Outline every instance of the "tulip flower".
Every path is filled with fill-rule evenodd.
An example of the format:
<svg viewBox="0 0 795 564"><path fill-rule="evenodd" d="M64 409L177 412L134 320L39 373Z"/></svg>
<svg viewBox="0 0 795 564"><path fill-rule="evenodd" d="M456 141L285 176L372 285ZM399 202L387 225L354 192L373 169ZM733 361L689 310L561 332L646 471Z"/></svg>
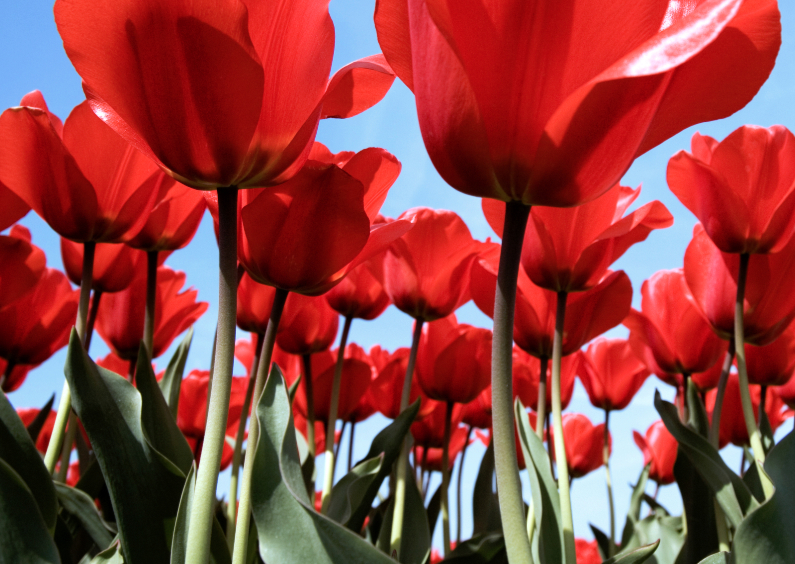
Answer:
<svg viewBox="0 0 795 564"><path fill-rule="evenodd" d="M95 246L92 279L91 284L96 296L96 292L107 293L115 293L126 289L136 280L137 276L145 267L146 255L140 251L123 244L100 243ZM82 279L83 245L69 240L62 237L60 243L64 269L71 282L79 286Z"/></svg>
<svg viewBox="0 0 795 564"><path fill-rule="evenodd" d="M579 538L575 538L575 546L576 560L577 564L601 564L603 561L599 551L598 544L595 540L589 541Z"/></svg>
<svg viewBox="0 0 795 564"><path fill-rule="evenodd" d="M0 182L0 231L3 231L14 224L25 216L31 209L22 199Z"/></svg>
<svg viewBox="0 0 795 564"><path fill-rule="evenodd" d="M795 231L795 223L792 219L795 212L795 137L786 127L778 125L767 128L746 125L737 129L722 141L695 133L691 141L691 154L681 150L669 160L667 175L668 184L676 196L700 221L709 237L723 253L774 253L780 251L788 242Z"/></svg>
<svg viewBox="0 0 795 564"><path fill-rule="evenodd" d="M491 428L492 422L491 388L489 386L482 391L474 400L464 405L462 416L462 422L472 428L487 429Z"/></svg>
<svg viewBox="0 0 795 564"><path fill-rule="evenodd" d="M675 482L674 465L677 455L678 443L666 428L662 421L658 420L651 424L644 436L633 430L634 441L643 454L644 459L643 466L650 465L649 477L660 485L666 485Z"/></svg>
<svg viewBox="0 0 795 564"><path fill-rule="evenodd" d="M54 411L50 410L42 426L35 443L36 448L41 454L45 454L52 432L56 415ZM39 408L24 408L16 410L22 422L26 427L30 425L40 413Z"/></svg>
<svg viewBox="0 0 795 564"><path fill-rule="evenodd" d="M143 329L146 292L144 286L145 277L139 275L126 291L105 295L98 309L96 321L96 330L109 347L121 358L129 361L136 360ZM190 288L181 292L186 280L186 275L162 265L159 269L156 313L154 323L154 335L153 358L158 357L166 351L174 339L194 323L207 309L208 303L196 301L197 291Z"/></svg>
<svg viewBox="0 0 795 564"><path fill-rule="evenodd" d="M410 353L410 349L406 347L397 348L392 354L383 350L377 345L371 349L370 353L375 369L379 373L371 384L372 396L377 410L386 417L390 419L396 419L401 412L401 391L404 385ZM410 389L409 402L413 404L422 395L415 370L412 380ZM435 408L435 404L422 398L417 420L421 419L427 415Z"/></svg>
<svg viewBox="0 0 795 564"><path fill-rule="evenodd" d="M790 378L786 384L775 388L775 394L791 409L795 409L795 378Z"/></svg>
<svg viewBox="0 0 795 564"><path fill-rule="evenodd" d="M713 366L705 371L691 374L690 379L700 393L705 392L718 386L723 370L723 363L717 361ZM666 383L676 386L677 382L674 380L665 379ZM724 357L724 363L727 362ZM727 357L729 354L727 351Z"/></svg>
<svg viewBox="0 0 795 564"><path fill-rule="evenodd" d="M462 452L467 442L467 428L460 426L452 431L448 448L448 465L446 469L443 468L443 448L437 448L433 447L425 448L421 446L416 447L415 452L420 465L424 471L451 472L458 457Z"/></svg>
<svg viewBox="0 0 795 564"><path fill-rule="evenodd" d="M748 344L745 349L748 377L749 383L764 386L781 386L789 382L795 371L795 328L790 327L774 341L767 345L758 347Z"/></svg>
<svg viewBox="0 0 795 564"><path fill-rule="evenodd" d="M324 295L332 308L343 316L368 320L372 320L380 316L390 303L390 299L383 287L383 256L379 254L372 257L349 272L342 281Z"/></svg>
<svg viewBox="0 0 795 564"><path fill-rule="evenodd" d="M605 433L605 428L604 424L593 425L585 415L577 413L568 413L563 416L563 431L566 435L565 445L568 450L567 457L570 475L574 478L582 477L603 465L603 449L605 444L610 448L612 443L609 433ZM556 452L553 450L553 459Z"/></svg>
<svg viewBox="0 0 795 564"><path fill-rule="evenodd" d="M276 291L274 287L255 282L247 273L243 272L237 287L237 325L245 331L264 334L266 332Z"/></svg>
<svg viewBox="0 0 795 564"><path fill-rule="evenodd" d="M629 341L625 339L614 339L598 338L591 343L582 355L578 375L585 388L592 405L607 411L624 409L645 381L650 373L645 364L633 353Z"/></svg>
<svg viewBox="0 0 795 564"><path fill-rule="evenodd" d="M328 349L336 339L338 327L338 314L331 309L323 297L310 297L295 293L291 293L287 299L278 329L276 343L286 352L297 355L307 355Z"/></svg>
<svg viewBox="0 0 795 564"><path fill-rule="evenodd" d="M0 308L7 306L24 295L40 280L46 269L46 256L40 248L32 244L29 229L18 225L12 228L9 235L0 235Z"/></svg>
<svg viewBox="0 0 795 564"><path fill-rule="evenodd" d="M444 444L444 430L447 407L445 402L440 402L427 398L423 398L423 403L431 404L432 408L426 416L421 419L415 419L411 426L411 433L417 446L432 448L442 448ZM451 428L456 428L460 423L463 410L461 405L456 405L452 410L451 423Z"/></svg>
<svg viewBox="0 0 795 564"><path fill-rule="evenodd" d="M119 375L126 377L129 381L133 381L136 367L137 360L124 360L111 351L110 353L103 357L96 360L96 364ZM159 380L159 375L156 374L156 379Z"/></svg>
<svg viewBox="0 0 795 564"><path fill-rule="evenodd" d="M544 360L528 354L517 347L513 348L513 360L514 372L512 380L512 387L515 397L519 397L523 405L533 407L543 405L539 401L540 386L541 382L547 383L551 376L551 366ZM579 350L562 358L561 367L561 403L563 410L568 406L572 398L577 371L581 363L581 354ZM551 390L545 385L545 401L542 408L537 411L548 415L551 405ZM542 366L545 372L543 378L541 374Z"/></svg>

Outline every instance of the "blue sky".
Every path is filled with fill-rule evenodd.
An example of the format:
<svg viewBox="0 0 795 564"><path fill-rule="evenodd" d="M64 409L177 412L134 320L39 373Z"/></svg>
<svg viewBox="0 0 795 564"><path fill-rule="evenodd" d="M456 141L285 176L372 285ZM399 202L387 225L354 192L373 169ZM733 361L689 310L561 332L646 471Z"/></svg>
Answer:
<svg viewBox="0 0 795 564"><path fill-rule="evenodd" d="M679 267L696 220L667 189L664 176L668 159L677 151L689 148L689 139L696 130L720 139L744 123L766 126L781 124L795 129L795 48L792 30L795 25L795 2L781 1L783 43L772 75L751 104L730 118L690 128L638 159L624 177L623 184L644 187L635 207L655 199L662 200L675 217L674 227L651 234L648 240L630 249L614 266L627 271L635 289L635 306L639 308L639 291L642 281L658 270ZM404 166L381 211L394 218L408 208L422 206L455 210L467 223L474 237L481 239L493 235L480 212L480 200L460 194L446 185L432 166L422 143L412 93L398 80L382 102L372 109L349 120L324 120L317 138L335 151L382 147L396 155ZM24 94L36 88L42 91L51 109L63 119L84 98L79 79L64 52L56 30L50 1L32 0L24 2L4 2L0 8L0 102L2 108L17 105ZM187 272L188 284L198 288L200 299L210 302L210 309L197 324L188 366L207 368L217 312L217 249L210 220L206 216L193 243L167 260L171 267ZM667 397L673 397L670 388L651 377L628 409L612 415L613 452L612 467L619 533L630 496L628 484L636 480L643 459L632 441L632 429L643 431L658 417L651 403L655 387ZM330 8L336 31L334 70L353 60L379 51L372 19L374 0L332 0ZM575 534L590 538L589 521L606 530L607 514L603 471L597 471L573 484ZM411 320L391 306L383 316L372 322L355 321L350 338L366 348L378 343L390 350L410 343ZM29 375L27 382L9 397L17 407L42 405L52 392L61 392L65 354L63 350ZM46 250L49 266L62 268L57 236L32 212L20 222L32 229L34 243ZM357 457L365 454L369 440L386 421L381 417L357 428ZM579 381L569 411L583 412L598 423L603 414L590 406ZM465 492L470 490L483 450L479 444L470 449L464 475ZM459 320L488 327L492 322L470 303L459 310ZM662 487L659 500L676 511L682 505L675 487ZM96 338L91 351L94 358L106 354L107 348ZM464 537L471 526L471 507L464 504ZM727 448L726 455L733 468L739 465L739 453ZM228 479L220 480L219 492L225 490ZM618 328L611 333L616 336L625 334ZM169 352L158 364L166 364Z"/></svg>

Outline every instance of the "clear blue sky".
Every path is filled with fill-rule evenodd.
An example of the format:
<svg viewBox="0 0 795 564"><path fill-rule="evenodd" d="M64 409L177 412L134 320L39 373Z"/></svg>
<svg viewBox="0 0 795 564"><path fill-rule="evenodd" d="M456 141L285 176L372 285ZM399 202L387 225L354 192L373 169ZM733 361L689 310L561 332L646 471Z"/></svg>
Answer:
<svg viewBox="0 0 795 564"><path fill-rule="evenodd" d="M779 6L782 13L783 42L774 71L755 99L744 109L729 118L688 129L637 160L622 182L633 187L644 185L636 207L654 199L662 200L675 217L674 227L652 234L647 241L632 248L615 265L627 271L635 289L635 307L639 307L640 283L657 270L679 267L696 220L667 189L665 178L666 162L676 151L689 148L690 137L696 130L720 139L743 124L795 126L795 49L792 30L795 26L795 3L785 0ZM450 209L462 216L477 239L493 235L480 212L480 201L457 192L447 186L430 163L421 140L412 94L398 81L379 106L348 120L327 120L320 125L318 139L335 151L382 147L396 155L403 164L403 172L390 193L381 212L394 217L410 207L421 206ZM39 88L53 111L64 120L72 108L84 99L79 79L65 54L52 17L52 2L37 0L3 2L0 13L0 108L17 105L24 94ZM188 284L198 288L200 299L210 302L210 309L198 323L188 366L207 367L217 311L217 249L210 220L206 217L193 243L167 260L169 265L188 273ZM642 432L658 417L652 405L654 389L659 388L668 399L673 395L668 387L652 377L627 409L611 416L614 454L612 464L619 533L629 499L628 483L635 481L643 459L631 438L633 428ZM350 61L379 51L372 19L374 0L332 0L330 11L336 27L335 70ZM590 538L589 521L606 530L607 514L603 471L597 471L573 484L576 535ZM350 338L367 348L377 343L389 349L410 344L411 320L392 307L375 322L354 322ZM64 351L31 373L23 387L9 397L16 407L39 406L62 387ZM34 242L46 251L49 266L62 268L57 237L33 212L21 221L32 230ZM584 412L596 422L601 421L602 413L592 408L579 382L569 411ZM383 418L375 418L357 430L357 457L365 454L368 440L384 423ZM479 444L469 451L463 480L469 492L483 451ZM470 303L459 311L460 320L488 327L491 322ZM675 487L662 487L659 500L677 512L681 504ZM108 349L96 338L91 351L94 357L105 355ZM465 502L464 537L471 526L471 507ZM732 467L738 467L739 453L726 449ZM220 480L219 492L225 489L229 479ZM623 335L621 328L612 334Z"/></svg>

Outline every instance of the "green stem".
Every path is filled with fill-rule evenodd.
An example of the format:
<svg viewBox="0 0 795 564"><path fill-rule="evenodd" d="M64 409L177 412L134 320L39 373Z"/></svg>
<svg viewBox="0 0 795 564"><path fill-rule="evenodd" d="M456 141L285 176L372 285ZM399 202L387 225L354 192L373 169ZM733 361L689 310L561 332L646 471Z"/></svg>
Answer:
<svg viewBox="0 0 795 564"><path fill-rule="evenodd" d="M465 442L462 450L457 479L457 489L456 493L457 505L456 540L457 544L461 542L462 514L462 479L464 467L464 461L473 428L470 424L467 428L467 433Z"/></svg>
<svg viewBox="0 0 795 564"><path fill-rule="evenodd" d="M615 554L615 512L609 461L610 457L609 438L609 420L610 410L605 409L605 419L603 441L603 463L605 468L610 517L610 541L608 558L612 558Z"/></svg>
<svg viewBox="0 0 795 564"><path fill-rule="evenodd" d="M340 436L340 440L335 444L334 449L334 470L336 473L336 464L339 458L339 453L346 429L348 425L347 421L343 421L342 424Z"/></svg>
<svg viewBox="0 0 795 564"><path fill-rule="evenodd" d="M404 524L404 517L407 475L408 471L408 456L410 449L410 436L407 436L404 440L397 463L394 510L390 540L390 554L396 554L400 556L399 552ZM408 406L417 352L424 320L416 318L407 370L401 395L400 412L402 413Z"/></svg>
<svg viewBox="0 0 795 564"><path fill-rule="evenodd" d="M724 397L729 374L733 362L735 350L734 338L732 337L729 342L729 346L723 362L721 373L717 389L715 403L713 407L712 418L709 434L710 443L717 449L719 448L719 438L720 422Z"/></svg>
<svg viewBox="0 0 795 564"><path fill-rule="evenodd" d="M143 342L150 360L153 358L153 346L156 302L157 284L158 251L149 251L147 254L147 264L146 295L144 325Z"/></svg>
<svg viewBox="0 0 795 564"><path fill-rule="evenodd" d="M67 381L65 381L50 441L48 445L44 460L45 466L51 475L54 470L61 451L64 439L64 434L71 411L71 392ZM81 285L76 324L76 330L81 342L85 345L85 340L91 287L93 282L93 268L95 249L96 244L92 241L84 243Z"/></svg>
<svg viewBox="0 0 795 564"><path fill-rule="evenodd" d="M760 392L760 401L758 409L758 417L757 424L761 427L763 415L765 414L766 406L766 398L768 389L767 385L762 385Z"/></svg>
<svg viewBox="0 0 795 564"><path fill-rule="evenodd" d="M350 424L349 443L348 454L347 467L349 473L352 468L353 457L354 439L354 433L356 425L356 421L354 419Z"/></svg>
<svg viewBox="0 0 795 564"><path fill-rule="evenodd" d="M227 506L227 522L226 533L230 551L233 551L236 525L237 500L239 481L239 471L242 458L242 446L245 439L245 432L256 380L264 335L256 332L255 350L249 375L240 421L236 435L233 453L231 477L230 482L229 502Z"/></svg>
<svg viewBox="0 0 795 564"><path fill-rule="evenodd" d="M236 320L237 276L237 207L238 191L236 186L217 190L219 211L219 306L215 371L212 381L203 451L197 473L187 541L186 562L193 564L205 564L209 563L210 542L218 476L225 436L231 392Z"/></svg>
<svg viewBox="0 0 795 564"><path fill-rule="evenodd" d="M454 403L449 401L446 403L446 413L444 427L442 458L442 482L441 505L443 532L444 556L447 557L451 551L451 545L449 517L449 503L448 496L450 472L449 471L449 444L451 431L452 413Z"/></svg>
<svg viewBox="0 0 795 564"><path fill-rule="evenodd" d="M215 369L215 361L218 339L218 325L216 325L211 352L211 356L209 370L209 374L207 392L206 405L205 422L208 418L211 398L212 387Z"/></svg>
<svg viewBox="0 0 795 564"><path fill-rule="evenodd" d="M94 290L90 306L87 322L85 345L85 349L88 353L92 338L96 319L100 302L103 292L100 290Z"/></svg>
<svg viewBox="0 0 795 564"><path fill-rule="evenodd" d="M543 442L544 426L547 415L546 410L547 369L549 359L543 356L540 360L540 368L538 392L537 410L536 433L537 437Z"/></svg>
<svg viewBox="0 0 795 564"><path fill-rule="evenodd" d="M330 400L330 407L325 444L324 484L321 496L322 512L326 512L333 483L335 463L336 459L334 451L334 439L338 409L341 380L344 362L344 354L353 317L348 314L345 319L343 330L337 356Z"/></svg>
<svg viewBox="0 0 795 564"><path fill-rule="evenodd" d="M564 543L566 564L576 564L572 511L571 506L569 473L563 432L560 376L561 376L562 345L567 296L567 292L562 291L557 293L557 305L555 331L553 343L552 374L552 416L554 432L554 446L557 464L560 499L561 521Z"/></svg>
<svg viewBox="0 0 795 564"><path fill-rule="evenodd" d="M514 434L512 375L512 349L516 291L523 239L531 207L517 201L506 203L502 245L495 296L492 354L492 378L493 434L496 476L500 510L508 560L513 564L532 564L532 554L527 534L521 483L519 474Z"/></svg>
<svg viewBox="0 0 795 564"><path fill-rule="evenodd" d="M259 422L255 412L266 382L270 368L273 349L280 320L287 297L289 291L277 288L271 310L270 317L262 343L257 368L253 396L253 413L251 418L239 498L239 506L237 510L237 520L234 537L233 564L244 564L246 561L251 510L251 487L253 476L254 460L259 437Z"/></svg>
<svg viewBox="0 0 795 564"><path fill-rule="evenodd" d="M315 419L314 404L313 379L311 361L311 354L303 354L302 358L304 369L304 378L305 392L307 403L307 436L308 448L310 456L314 458L316 456L315 439ZM311 490L309 493L312 494Z"/></svg>

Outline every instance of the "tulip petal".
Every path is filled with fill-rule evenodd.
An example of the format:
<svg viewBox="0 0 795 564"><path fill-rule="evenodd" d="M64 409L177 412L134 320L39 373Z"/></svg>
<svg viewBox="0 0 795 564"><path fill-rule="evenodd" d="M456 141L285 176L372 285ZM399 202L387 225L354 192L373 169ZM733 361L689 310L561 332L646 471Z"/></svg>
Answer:
<svg viewBox="0 0 795 564"><path fill-rule="evenodd" d="M365 189L364 198L364 208L371 223L375 220L381 207L387 196L389 190L397 179L400 173L402 165L395 156L380 148L367 148L355 154L343 166L343 170L361 182Z"/></svg>
<svg viewBox="0 0 795 564"><path fill-rule="evenodd" d="M382 54L377 54L352 62L338 70L331 79L323 98L321 118L348 118L356 115L375 105L384 97L392 85L395 75Z"/></svg>
<svg viewBox="0 0 795 564"><path fill-rule="evenodd" d="M374 18L378 41L385 57L392 69L410 90L414 90L413 81L412 58L409 17L408 0L376 0Z"/></svg>

